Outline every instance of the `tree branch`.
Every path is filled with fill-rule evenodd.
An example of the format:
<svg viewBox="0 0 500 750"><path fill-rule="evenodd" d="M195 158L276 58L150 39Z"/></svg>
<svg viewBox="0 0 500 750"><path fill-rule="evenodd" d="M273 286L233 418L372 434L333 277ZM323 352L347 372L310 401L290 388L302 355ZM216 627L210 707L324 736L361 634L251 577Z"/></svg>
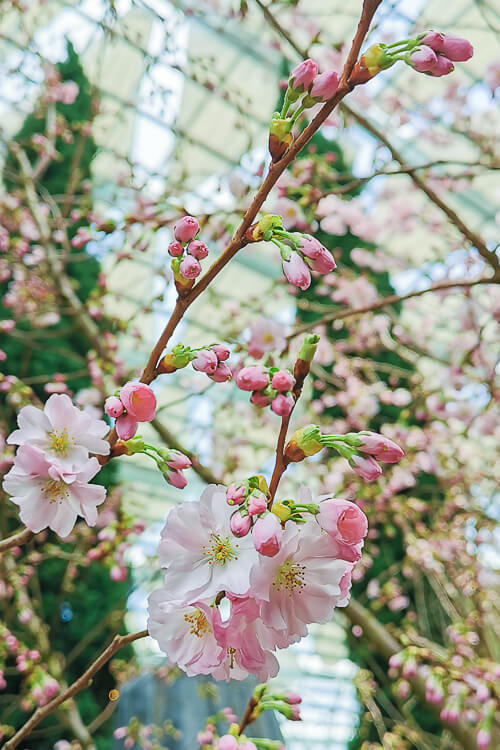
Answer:
<svg viewBox="0 0 500 750"><path fill-rule="evenodd" d="M4 750L14 750L19 744L24 739L29 735L32 729L36 726L57 707L80 692L91 684L93 676L107 663L115 653L123 647L137 640L149 636L147 629L142 631L125 635L116 635L113 640L108 646L81 676L76 680L65 690L44 706L37 709L28 720L4 746Z"/></svg>
<svg viewBox="0 0 500 750"><path fill-rule="evenodd" d="M32 531L27 528L25 528L12 535L0 541L0 553L1 553L11 548L16 546L20 546L26 543L31 540L34 535Z"/></svg>

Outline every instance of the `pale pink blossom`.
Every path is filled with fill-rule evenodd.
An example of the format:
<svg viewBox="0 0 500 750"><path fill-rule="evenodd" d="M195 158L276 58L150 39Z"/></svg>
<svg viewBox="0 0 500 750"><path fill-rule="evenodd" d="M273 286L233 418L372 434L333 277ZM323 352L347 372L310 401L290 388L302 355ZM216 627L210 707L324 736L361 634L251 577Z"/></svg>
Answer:
<svg viewBox="0 0 500 750"><path fill-rule="evenodd" d="M23 523L35 533L49 527L62 537L68 536L75 524L78 516L82 516L90 526L94 526L97 520L97 506L104 502L107 493L103 485L87 484L100 470L99 461L94 457L86 460L71 468L64 468L59 461L51 463L42 450L30 444L25 444L20 447L17 453L14 465L5 477L2 488L11 496L11 500L20 507L20 517Z"/></svg>
<svg viewBox="0 0 500 750"><path fill-rule="evenodd" d="M87 461L89 452L101 455L108 455L110 450L109 443L103 439L109 428L103 420L98 420L72 404L70 397L63 394L53 394L45 404L43 410L31 405L23 407L18 414L19 429L13 432L7 439L7 443L21 445L29 444L37 447L45 453L48 459L56 459L60 466L66 469L83 464Z"/></svg>
<svg viewBox="0 0 500 750"><path fill-rule="evenodd" d="M209 349L205 349L198 352L196 358L192 362L193 368L198 371L204 372L210 375L214 374L218 366L218 358L216 353Z"/></svg>
<svg viewBox="0 0 500 750"><path fill-rule="evenodd" d="M161 566L166 568L165 587L172 599L188 604L200 597L209 600L222 590L238 595L244 595L248 591L250 572L258 557L250 537L238 539L233 535L230 526L230 519L234 511L226 502L226 488L221 485L209 485L203 492L199 501L184 503L171 509L162 533L158 553Z"/></svg>
<svg viewBox="0 0 500 750"><path fill-rule="evenodd" d="M260 610L261 618L265 624L277 630L286 630L291 634L304 632L304 626L312 622L325 623L331 618L335 606L347 603L347 595L340 585L345 574L352 569L352 564L332 556L332 542L327 534L318 533L318 524L314 519L300 527L290 523L285 527L281 548L277 554L272 557L259 557L259 564L255 566L251 574L252 594L261 604Z"/></svg>
<svg viewBox="0 0 500 750"><path fill-rule="evenodd" d="M339 79L337 72L333 70L329 70L317 75L314 79L311 88L309 92L310 96L320 101L324 102L331 98L336 92L338 87Z"/></svg>
<svg viewBox="0 0 500 750"><path fill-rule="evenodd" d="M120 415L115 421L115 428L119 438L125 441L131 439L136 434L138 427L138 421L129 413Z"/></svg>
<svg viewBox="0 0 500 750"><path fill-rule="evenodd" d="M279 352L285 348L286 342L284 327L280 324L272 320L263 318L259 318L250 326L250 340L248 344L248 351L249 355L255 358L261 358L266 352L275 350Z"/></svg>
<svg viewBox="0 0 500 750"><path fill-rule="evenodd" d="M281 547L283 536L283 530L280 522L276 515L272 513L268 513L256 520L252 532L253 542L257 551L262 555L271 557L276 555L279 551Z"/></svg>
<svg viewBox="0 0 500 750"><path fill-rule="evenodd" d="M230 522L230 527L233 534L237 537L242 537L247 535L250 530L251 526L251 516L248 514L244 516L240 511L236 511L231 517Z"/></svg>
<svg viewBox="0 0 500 750"><path fill-rule="evenodd" d="M355 562L360 559L363 540L368 530L368 522L365 515L358 506L346 500L328 499L319 503L318 523L328 533L335 543L335 554L340 558L349 562Z"/></svg>
<svg viewBox="0 0 500 750"><path fill-rule="evenodd" d="M312 83L315 77L318 73L318 64L313 60L309 58L296 65L290 74L290 87L295 90L302 91L307 90Z"/></svg>
<svg viewBox="0 0 500 750"><path fill-rule="evenodd" d="M349 460L349 462L354 471L364 480L369 482L374 481L380 477L382 473L382 469L374 459L370 456L364 457L365 456L354 455Z"/></svg>
<svg viewBox="0 0 500 750"><path fill-rule="evenodd" d="M310 272L306 264L298 252L292 252L289 260L283 260L282 264L284 273L288 281L293 285L305 291L310 286L311 280Z"/></svg>

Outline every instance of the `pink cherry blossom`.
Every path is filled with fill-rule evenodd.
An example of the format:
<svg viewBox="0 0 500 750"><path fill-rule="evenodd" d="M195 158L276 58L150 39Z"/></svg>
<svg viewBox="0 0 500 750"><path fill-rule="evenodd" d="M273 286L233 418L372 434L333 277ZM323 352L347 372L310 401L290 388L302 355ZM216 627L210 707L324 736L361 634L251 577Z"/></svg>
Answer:
<svg viewBox="0 0 500 750"><path fill-rule="evenodd" d="M371 454L378 460L387 463L397 463L404 455L404 451L393 441L377 433L366 431L358 434L360 442L357 446L358 450Z"/></svg>
<svg viewBox="0 0 500 750"><path fill-rule="evenodd" d="M190 255L186 255L181 262L179 268L180 272L185 278L189 279L193 279L199 276L201 272L201 266L198 260Z"/></svg>
<svg viewBox="0 0 500 750"><path fill-rule="evenodd" d="M316 62L309 58L296 65L290 74L290 87L296 90L303 91L309 88L318 72L318 66Z"/></svg>
<svg viewBox="0 0 500 750"><path fill-rule="evenodd" d="M190 676L201 674L210 674L220 663L223 657L223 650L214 638L211 610L206 606L200 607L197 602L185 608L172 600L163 588L153 591L148 600L148 618L147 627L150 634L156 641L171 662L176 664Z"/></svg>
<svg viewBox="0 0 500 750"><path fill-rule="evenodd" d="M283 326L271 319L260 318L251 325L250 331L251 335L248 347L248 352L250 356L257 358L261 358L265 352L272 351L282 351L286 344L286 340Z"/></svg>
<svg viewBox="0 0 500 750"><path fill-rule="evenodd" d="M291 390L295 382L295 378L293 376L289 371L285 370L279 370L273 374L271 382L272 388L278 391L283 391L285 392Z"/></svg>
<svg viewBox="0 0 500 750"><path fill-rule="evenodd" d="M327 534L318 534L318 523L314 520L310 520L300 528L295 524L288 523L285 529L281 549L274 557L259 557L259 564L255 566L251 574L252 594L261 604L260 615L265 624L277 630L286 630L290 633L302 633L306 624L313 622L327 622L331 617L335 606L346 604L346 593L341 588L340 584L346 572L352 569L352 564L332 556L331 540Z"/></svg>
<svg viewBox="0 0 500 750"><path fill-rule="evenodd" d="M161 536L158 554L161 566L166 568L165 587L172 599L188 604L200 597L210 601L220 590L243 596L248 591L250 572L257 559L257 555L250 537L235 539L230 527L230 519L234 511L226 502L226 488L221 485L209 485L202 494L199 501L182 504L171 509Z"/></svg>
<svg viewBox="0 0 500 750"><path fill-rule="evenodd" d="M357 505L346 500L328 499L319 503L318 523L338 544L337 555L346 561L353 562L360 558L361 550L361 544L368 531L368 522L366 516Z"/></svg>
<svg viewBox="0 0 500 750"><path fill-rule="evenodd" d="M230 367L224 362L219 361L218 365L213 374L208 376L215 382L219 383L226 382L232 378L232 371Z"/></svg>
<svg viewBox="0 0 500 750"><path fill-rule="evenodd" d="M315 258L310 261L310 265L313 270L321 274L328 274L336 268L336 263L330 251L323 247L321 253Z"/></svg>
<svg viewBox="0 0 500 750"><path fill-rule="evenodd" d="M265 393L258 391L254 391L250 398L250 402L259 408L263 408L269 405L270 399Z"/></svg>
<svg viewBox="0 0 500 750"><path fill-rule="evenodd" d="M256 520L252 532L253 542L257 551L262 555L272 557L278 553L281 547L283 535L283 530L280 522L277 517L272 513L268 513Z"/></svg>
<svg viewBox="0 0 500 750"><path fill-rule="evenodd" d="M165 460L168 466L173 469L177 470L181 470L186 469L191 467L192 463L190 459L186 455L179 451L174 449L168 450L168 455Z"/></svg>
<svg viewBox="0 0 500 750"><path fill-rule="evenodd" d="M206 244L200 240L192 240L187 247L187 252L199 261L207 257L209 252L208 248Z"/></svg>
<svg viewBox="0 0 500 750"><path fill-rule="evenodd" d="M219 362L216 353L209 349L205 349L198 352L196 358L192 362L193 368L198 371L204 372L210 375L213 375L217 369Z"/></svg>
<svg viewBox="0 0 500 750"><path fill-rule="evenodd" d="M110 450L109 442L102 439L109 429L105 422L94 418L74 405L66 394L53 394L45 404L43 410L31 405L23 407L18 414L19 429L13 432L7 439L7 443L21 445L29 444L40 448L49 459L57 459L59 465L68 469L74 466L83 464L87 461L89 452L101 455L108 455Z"/></svg>
<svg viewBox="0 0 500 750"><path fill-rule="evenodd" d="M217 357L219 362L224 362L229 358L230 354L230 348L223 344L216 344L210 347L212 351L214 351Z"/></svg>
<svg viewBox="0 0 500 750"><path fill-rule="evenodd" d="M419 72L428 72L437 64L437 56L433 49L429 46L423 45L417 48L411 53L410 58L411 65Z"/></svg>
<svg viewBox="0 0 500 750"><path fill-rule="evenodd" d="M168 483L178 489L183 489L187 486L187 481L181 470L174 470L165 472L165 477Z"/></svg>
<svg viewBox="0 0 500 750"><path fill-rule="evenodd" d="M128 383L120 389L120 398L128 414L136 420L140 422L149 422L154 419L156 411L156 398L151 387L143 383L134 381Z"/></svg>
<svg viewBox="0 0 500 750"><path fill-rule="evenodd" d="M234 736L226 734L221 737L218 742L218 750L237 750L238 746L238 742Z"/></svg>
<svg viewBox="0 0 500 750"><path fill-rule="evenodd" d="M230 527L233 534L237 537L242 537L247 535L250 530L251 526L251 518L248 514L244 516L240 511L236 511L231 517L230 523Z"/></svg>
<svg viewBox="0 0 500 750"><path fill-rule="evenodd" d="M115 418L119 417L124 411L124 406L122 402L117 396L111 396L106 399L104 407L105 413L109 416Z"/></svg>
<svg viewBox="0 0 500 750"><path fill-rule="evenodd" d="M271 404L271 408L273 412L279 416L284 417L289 416L293 408L294 404L294 399L291 394L287 395L280 393L272 400Z"/></svg>
<svg viewBox="0 0 500 750"><path fill-rule="evenodd" d="M78 516L82 516L90 526L94 526L97 520L97 506L104 502L107 493L103 485L87 484L101 469L97 458L92 457L71 468L64 468L58 460L51 462L41 449L29 444L24 444L19 448L13 467L6 475L3 484L3 489L11 496L11 500L20 507L20 517L24 524L35 533L48 527L63 537L68 536L75 524Z"/></svg>
<svg viewBox="0 0 500 750"><path fill-rule="evenodd" d="M354 471L365 480L369 482L374 481L380 477L382 473L382 470L378 463L370 456L366 457L357 455L353 455L349 462Z"/></svg>
<svg viewBox="0 0 500 750"><path fill-rule="evenodd" d="M338 87L339 79L338 73L333 70L329 70L317 75L314 79L309 92L310 96L320 101L324 102L331 98L336 92Z"/></svg>
<svg viewBox="0 0 500 750"><path fill-rule="evenodd" d="M231 505L239 505L243 503L245 499L246 493L245 487L242 485L238 486L234 484L232 484L227 487L226 494L227 502Z"/></svg>
<svg viewBox="0 0 500 750"><path fill-rule="evenodd" d="M258 515L264 512L267 508L267 498L262 492L258 491L254 491L250 496L248 500L248 512L250 516Z"/></svg>
<svg viewBox="0 0 500 750"><path fill-rule="evenodd" d="M173 257L179 257L183 255L184 249L181 243L177 241L175 241L169 244L168 250L169 254Z"/></svg>

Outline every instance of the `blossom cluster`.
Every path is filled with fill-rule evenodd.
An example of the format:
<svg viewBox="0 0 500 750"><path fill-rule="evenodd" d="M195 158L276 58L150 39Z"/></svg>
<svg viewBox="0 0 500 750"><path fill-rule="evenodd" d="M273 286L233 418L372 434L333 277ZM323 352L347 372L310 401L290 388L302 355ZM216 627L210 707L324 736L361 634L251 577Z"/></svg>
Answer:
<svg viewBox="0 0 500 750"><path fill-rule="evenodd" d="M18 414L18 429L8 437L7 442L19 446L12 468L5 476L3 487L20 509L20 517L24 524L35 533L48 527L63 537L67 537L73 528L78 516L82 516L89 525L95 525L97 518L97 506L105 501L106 491L103 486L89 483L101 469L97 458L88 454L107 455L110 450L109 443L103 439L108 430L107 424L74 406L67 394L53 394L47 401L43 409L30 405L23 407Z"/></svg>
<svg viewBox="0 0 500 750"><path fill-rule="evenodd" d="M171 373L186 367L190 362L196 371L203 372L207 374L214 382L225 382L231 379L232 375L232 371L227 362L230 355L230 349L224 344L215 344L197 349L178 343L173 347L172 351L166 354L160 362L157 369L159 373Z"/></svg>
<svg viewBox="0 0 500 750"><path fill-rule="evenodd" d="M359 559L367 525L365 516L354 503L329 499L317 504L311 502L307 490L303 490L300 503L276 504L277 514L287 510L288 521L283 521L261 501L265 492L248 492L242 501L251 520L256 517L251 534L234 534L234 513L243 518L241 509L235 511L228 501L240 502L241 488L211 485L203 492L199 501L183 504L171 510L162 533L158 553L161 565L166 568L163 586L150 595L148 629L168 657L189 675L210 674L217 680L244 679L250 672L263 681L277 674L278 663L273 652L278 648L284 648L306 636L309 623L329 621L335 607L348 603L353 560Z"/></svg>
<svg viewBox="0 0 500 750"><path fill-rule="evenodd" d="M206 258L209 252L207 245L202 241L195 238L200 229L198 221L192 216L187 215L181 218L174 226L174 241L168 246L168 252L173 257L171 265L176 285L179 292L189 290L194 283L194 279L198 277L202 270L200 260Z"/></svg>
<svg viewBox="0 0 500 750"><path fill-rule="evenodd" d="M249 242L270 241L278 247L281 255L283 272L289 283L303 290L307 289L311 283L311 270L322 275L328 274L336 268L336 263L330 251L326 248L315 238L310 235L284 230L282 216L267 214L247 230L246 237Z"/></svg>
<svg viewBox="0 0 500 750"><path fill-rule="evenodd" d="M250 399L251 403L262 408L270 405L273 412L279 416L284 417L290 414L294 405L294 400L291 391L295 383L295 378L287 369L269 368L259 365L245 366L237 372L235 379L236 385L242 390L252 392Z"/></svg>
<svg viewBox="0 0 500 750"><path fill-rule="evenodd" d="M156 398L152 389L146 384L139 382L128 382L114 395L107 398L105 404L105 411L107 415L116 419L115 428L120 439L127 440L133 438L137 431L139 422L149 422L154 419L156 412Z"/></svg>

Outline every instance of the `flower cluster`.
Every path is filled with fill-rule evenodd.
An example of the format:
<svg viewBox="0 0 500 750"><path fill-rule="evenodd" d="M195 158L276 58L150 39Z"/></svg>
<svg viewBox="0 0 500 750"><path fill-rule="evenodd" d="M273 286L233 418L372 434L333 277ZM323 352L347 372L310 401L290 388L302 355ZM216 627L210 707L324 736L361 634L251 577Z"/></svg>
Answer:
<svg viewBox="0 0 500 750"><path fill-rule="evenodd" d="M383 473L378 461L388 463L396 463L403 457L404 452L395 442L381 435L368 431L363 431L359 433L350 433L343 435L322 435L318 425L310 425L296 431L291 437L285 449L285 459L289 462L297 462L320 451L325 447L333 448L341 456L347 459L352 469L367 482L374 481Z"/></svg>
<svg viewBox="0 0 500 750"><path fill-rule="evenodd" d="M294 399L291 392L296 380L290 371L276 368L267 368L261 365L246 366L237 372L235 379L236 384L241 390L253 392L250 398L251 404L263 408L270 404L273 412L279 416L284 417L290 414L294 405Z"/></svg>
<svg viewBox="0 0 500 750"><path fill-rule="evenodd" d="M281 112L275 112L271 122L269 140L269 150L273 161L278 161L284 154L293 140L292 133L293 126L303 111L321 102L325 102L333 97L337 90L339 82L338 74L334 69L319 73L318 63L309 58L300 63L291 71ZM295 105L293 112L289 110Z"/></svg>
<svg viewBox="0 0 500 750"><path fill-rule="evenodd" d="M49 527L62 537L67 537L73 528L78 516L82 516L90 526L95 525L97 518L97 506L104 502L106 492L104 487L89 483L101 469L96 457L89 458L89 453L108 455L110 448L108 442L103 438L108 429L105 422L94 418L73 405L70 398L64 394L54 394L47 401L43 410L30 405L21 408L18 417L19 428L8 437L7 442L19 446L12 468L4 478L3 488L20 508L20 517L24 524L35 533Z"/></svg>
<svg viewBox="0 0 500 750"><path fill-rule="evenodd" d="M116 419L115 428L120 439L127 440L133 438L137 431L139 422L149 422L154 419L156 411L156 398L152 389L146 384L139 382L128 382L114 395L107 398L105 404L105 411L107 415Z"/></svg>
<svg viewBox="0 0 500 750"><path fill-rule="evenodd" d="M179 292L188 291L193 285L195 280L200 274L202 269L200 261L208 256L209 250L204 242L195 238L200 228L197 220L191 216L184 216L174 225L174 240L169 246L168 251L172 258L171 267L173 271L175 283Z"/></svg>
<svg viewBox="0 0 500 750"><path fill-rule="evenodd" d="M278 663L273 652L276 648L284 648L306 636L309 623L329 621L335 608L348 602L353 560L358 559L367 528L366 517L354 503L329 499L318 504L310 502L310 495L303 489L300 503L285 501L269 511L263 501L265 485L253 478L244 488L209 485L198 501L175 507L167 518L158 551L160 562L166 569L163 587L153 592L149 599L148 630L169 658L189 675L210 674L217 680L244 679L250 672L265 680L277 674ZM227 501L238 502L246 494L241 502L251 520L257 515L251 535L233 534L235 510ZM235 513L244 518L239 508Z"/></svg>
<svg viewBox="0 0 500 750"><path fill-rule="evenodd" d="M323 275L328 274L336 268L336 264L332 254L315 238L307 234L286 231L283 226L282 217L277 215L267 214L247 230L246 238L249 242L270 241L279 248L282 261L283 272L288 281L293 285L303 290L307 289L311 282L311 270Z"/></svg>
<svg viewBox="0 0 500 750"><path fill-rule="evenodd" d="M204 372L215 382L225 382L231 379L232 375L232 371L226 361L230 355L230 350L225 344L215 344L208 347L204 347L197 349L193 349L180 343L173 347L172 351L166 354L158 365L158 373L171 373L177 370L186 367L190 362L196 371Z"/></svg>

